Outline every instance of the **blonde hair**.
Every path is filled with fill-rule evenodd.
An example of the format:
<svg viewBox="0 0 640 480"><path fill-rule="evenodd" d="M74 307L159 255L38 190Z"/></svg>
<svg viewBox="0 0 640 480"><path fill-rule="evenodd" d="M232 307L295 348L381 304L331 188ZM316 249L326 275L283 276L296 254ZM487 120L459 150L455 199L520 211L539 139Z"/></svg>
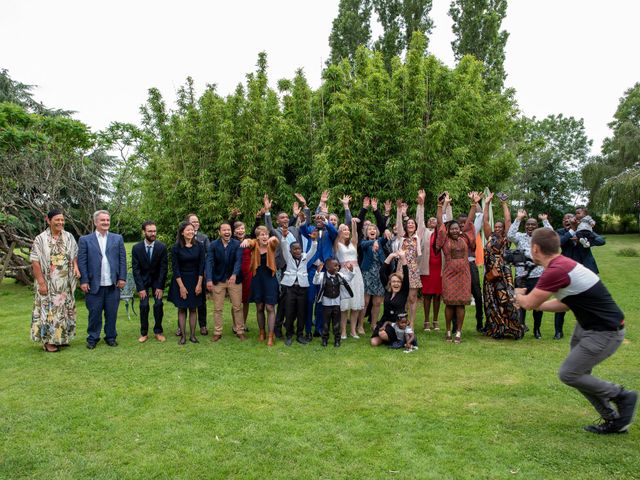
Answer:
<svg viewBox="0 0 640 480"><path fill-rule="evenodd" d="M388 283L386 287L387 291L391 291L391 282L394 277L398 278L402 284L404 278L402 273L394 272L389 277Z"/></svg>
<svg viewBox="0 0 640 480"><path fill-rule="evenodd" d="M256 227L255 232L255 236L257 237L260 233L265 232L266 232L268 235L269 231L266 226L261 226L263 225Z"/></svg>

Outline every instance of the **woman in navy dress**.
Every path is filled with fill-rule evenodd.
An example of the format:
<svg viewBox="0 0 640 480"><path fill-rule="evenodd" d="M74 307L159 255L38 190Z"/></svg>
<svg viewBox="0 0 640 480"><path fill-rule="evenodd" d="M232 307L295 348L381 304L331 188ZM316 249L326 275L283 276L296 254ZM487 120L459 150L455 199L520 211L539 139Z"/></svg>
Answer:
<svg viewBox="0 0 640 480"><path fill-rule="evenodd" d="M172 248L172 265L173 277L169 292L169 299L178 309L178 320L181 333L179 344L183 346L186 342L186 313L189 309L190 337L191 343L199 343L195 335L197 318L197 307L203 303L202 286L205 261L205 251L203 245L195 240L195 231L191 223L183 222L179 227L176 242Z"/></svg>

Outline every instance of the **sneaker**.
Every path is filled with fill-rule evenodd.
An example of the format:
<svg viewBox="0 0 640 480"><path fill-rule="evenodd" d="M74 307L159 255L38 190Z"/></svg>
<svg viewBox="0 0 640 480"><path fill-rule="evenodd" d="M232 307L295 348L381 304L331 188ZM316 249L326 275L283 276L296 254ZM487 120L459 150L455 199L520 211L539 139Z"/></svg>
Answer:
<svg viewBox="0 0 640 480"><path fill-rule="evenodd" d="M310 342L302 335L301 335L297 337L297 342L303 345L306 345Z"/></svg>
<svg viewBox="0 0 640 480"><path fill-rule="evenodd" d="M583 427L585 431L596 434L612 434L627 433L627 430L621 430L619 425L616 422L620 419L612 420L607 420L601 419L600 423Z"/></svg>
<svg viewBox="0 0 640 480"><path fill-rule="evenodd" d="M590 243L587 238L583 238L585 237L581 238L580 237L579 241L585 249L590 247Z"/></svg>
<svg viewBox="0 0 640 480"><path fill-rule="evenodd" d="M626 431L633 421L638 403L638 391L626 390L623 388L617 397L610 399L618 406L619 418L615 420L616 425L618 425L620 431Z"/></svg>

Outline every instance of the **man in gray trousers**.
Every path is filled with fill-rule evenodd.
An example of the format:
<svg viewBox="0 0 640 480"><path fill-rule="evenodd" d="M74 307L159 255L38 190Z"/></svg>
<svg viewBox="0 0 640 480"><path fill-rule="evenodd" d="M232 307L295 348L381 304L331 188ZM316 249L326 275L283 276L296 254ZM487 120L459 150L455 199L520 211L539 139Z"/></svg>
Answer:
<svg viewBox="0 0 640 480"><path fill-rule="evenodd" d="M525 289L516 289L516 302L520 307L528 310L535 309L542 311L559 312L571 310L575 315L577 322L570 343L572 349L559 370L559 377L562 382L577 389L590 401L601 417L601 423L584 427L586 431L598 434L626 433L633 420L638 400L638 393L595 377L591 373L593 368L615 352L624 339L624 315L598 276L587 268L573 260L560 254L560 239L557 233L550 229L542 228L534 231L531 240L531 251L534 262L545 269L534 289L527 295ZM550 300L552 294L556 297Z"/></svg>

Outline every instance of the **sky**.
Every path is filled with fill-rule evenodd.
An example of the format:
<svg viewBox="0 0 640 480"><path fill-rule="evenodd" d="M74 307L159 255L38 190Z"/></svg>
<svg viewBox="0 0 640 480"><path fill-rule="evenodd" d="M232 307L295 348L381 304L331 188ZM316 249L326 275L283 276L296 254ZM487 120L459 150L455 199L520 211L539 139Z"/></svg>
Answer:
<svg viewBox="0 0 640 480"><path fill-rule="evenodd" d="M216 85L220 94L227 95L254 69L259 51L267 51L270 83L274 86L279 78L292 78L298 68L303 68L311 87L319 86L322 66L329 54L328 37L338 9L338 0L151 1L147 0L74 1L70 0L3 0L0 18L0 68L6 68L14 80L36 85L35 98L48 106L76 111L74 117L86 123L94 130L105 128L112 121L140 123L139 107L146 102L148 88L158 87L171 107L177 90L189 75L200 93L208 83ZM511 0L503 26L510 34L506 49L506 86L515 88L517 102L524 115L541 118L554 113L584 119L587 136L593 140L592 153L599 153L602 140L610 135L609 124L623 93L640 80L640 65L638 61L640 2L635 0ZM432 17L436 26L430 36L429 51L453 67L451 20L447 14L450 0L433 0ZM375 37L381 28L373 26Z"/></svg>

